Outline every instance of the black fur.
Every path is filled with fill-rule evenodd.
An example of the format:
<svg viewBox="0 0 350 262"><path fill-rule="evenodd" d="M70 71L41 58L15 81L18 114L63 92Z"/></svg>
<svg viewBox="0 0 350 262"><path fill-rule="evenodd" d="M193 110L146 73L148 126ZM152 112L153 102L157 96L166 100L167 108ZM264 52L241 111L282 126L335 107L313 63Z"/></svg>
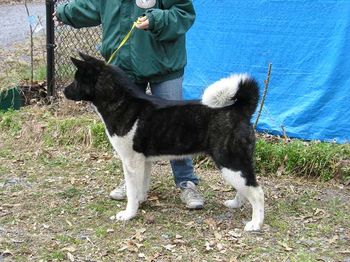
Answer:
<svg viewBox="0 0 350 262"><path fill-rule="evenodd" d="M211 156L216 164L221 170L225 180L237 189L237 193L235 198L224 203L228 208L240 208L247 199L252 205L252 220L246 224L245 231L260 230L264 217L264 196L263 191L256 181L253 164L253 157L255 141L254 131L250 123L251 117L256 108L259 96L257 83L250 78L242 75L237 75L218 81L206 90L201 101L169 101L144 94L127 76L122 70L115 66L107 65L102 61L86 55L80 54L84 61L72 58L72 62L78 67L75 77L75 81L64 90L64 94L68 99L89 101L93 103L105 124L108 135L114 148L121 157L125 176L128 202L125 210L120 212L115 216L119 220L128 220L135 216L140 202L146 200L149 183L149 162L156 158L164 156L173 156L178 157L200 153L205 153Z"/></svg>
<svg viewBox="0 0 350 262"><path fill-rule="evenodd" d="M250 123L251 117L257 106L259 95L257 83L251 79L240 84L238 91L234 98L235 104L221 108L210 108L199 101L169 101L161 99L142 93L120 68L106 64L102 61L82 54L83 61L72 58L73 63L78 67L75 77L75 81L63 90L67 99L91 101L96 107L103 119L110 136L125 136L137 120L138 124L133 143L133 149L147 157L165 155L187 155L199 153L205 153L211 156L219 168L225 167L231 170L242 170L242 176L246 178L246 186L257 186L253 165L253 156L255 140L254 131Z"/></svg>

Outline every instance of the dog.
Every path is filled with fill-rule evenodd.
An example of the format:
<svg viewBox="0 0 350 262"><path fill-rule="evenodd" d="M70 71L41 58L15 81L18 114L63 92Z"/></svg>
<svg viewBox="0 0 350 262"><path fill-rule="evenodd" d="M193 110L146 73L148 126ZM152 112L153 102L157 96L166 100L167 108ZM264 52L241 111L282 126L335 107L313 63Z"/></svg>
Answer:
<svg viewBox="0 0 350 262"><path fill-rule="evenodd" d="M112 146L121 159L126 183L127 199L127 208L116 215L117 220L128 220L136 216L140 203L146 200L150 182L150 168L153 161L161 159L176 159L190 156L195 154L204 153L210 156L220 170L225 181L235 188L237 192L235 198L224 202L228 208L240 208L247 199L252 206L252 219L245 226L245 231L253 231L260 230L264 219L264 194L256 179L253 163L253 156L255 144L255 134L250 122L252 115L256 109L259 98L259 90L257 82L246 74L232 75L216 82L206 88L201 100L181 101L164 100L144 93L136 87L123 70L116 66L108 65L103 61L79 52L81 59L70 58L77 69L73 82L65 88L63 92L67 99L78 101L88 101L92 103L106 127L106 133Z"/></svg>

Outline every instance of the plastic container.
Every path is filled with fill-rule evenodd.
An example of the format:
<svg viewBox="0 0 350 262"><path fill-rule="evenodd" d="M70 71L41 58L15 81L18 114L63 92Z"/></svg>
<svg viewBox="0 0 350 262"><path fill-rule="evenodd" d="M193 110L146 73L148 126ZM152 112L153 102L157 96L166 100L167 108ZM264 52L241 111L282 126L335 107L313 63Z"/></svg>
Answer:
<svg viewBox="0 0 350 262"><path fill-rule="evenodd" d="M14 88L7 89L5 90L0 92L0 110L6 111L10 109L16 110L20 109L23 105L23 98L18 88L16 87Z"/></svg>

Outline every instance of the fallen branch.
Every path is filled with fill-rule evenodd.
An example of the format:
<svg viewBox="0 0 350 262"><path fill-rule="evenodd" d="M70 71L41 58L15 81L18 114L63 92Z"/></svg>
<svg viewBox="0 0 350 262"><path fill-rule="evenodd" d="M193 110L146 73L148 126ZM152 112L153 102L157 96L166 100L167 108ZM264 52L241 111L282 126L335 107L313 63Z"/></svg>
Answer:
<svg viewBox="0 0 350 262"><path fill-rule="evenodd" d="M260 104L260 106L256 120L254 125L254 129L255 131L260 117L261 115L262 110L265 100L267 92L271 74L272 65L270 62L268 69L267 78L264 82L264 90L262 100Z"/></svg>

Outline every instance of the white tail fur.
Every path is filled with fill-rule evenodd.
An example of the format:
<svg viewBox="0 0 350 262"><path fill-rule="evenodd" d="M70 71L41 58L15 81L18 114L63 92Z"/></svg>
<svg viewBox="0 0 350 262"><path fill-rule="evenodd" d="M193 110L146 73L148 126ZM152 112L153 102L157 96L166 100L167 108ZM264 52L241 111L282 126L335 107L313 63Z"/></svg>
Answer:
<svg viewBox="0 0 350 262"><path fill-rule="evenodd" d="M239 88L239 85L245 81L250 78L248 74L235 74L225 78L224 78L212 84L206 88L202 97L202 104L206 105L209 107L216 108L228 106L234 104L234 97L237 92Z"/></svg>

